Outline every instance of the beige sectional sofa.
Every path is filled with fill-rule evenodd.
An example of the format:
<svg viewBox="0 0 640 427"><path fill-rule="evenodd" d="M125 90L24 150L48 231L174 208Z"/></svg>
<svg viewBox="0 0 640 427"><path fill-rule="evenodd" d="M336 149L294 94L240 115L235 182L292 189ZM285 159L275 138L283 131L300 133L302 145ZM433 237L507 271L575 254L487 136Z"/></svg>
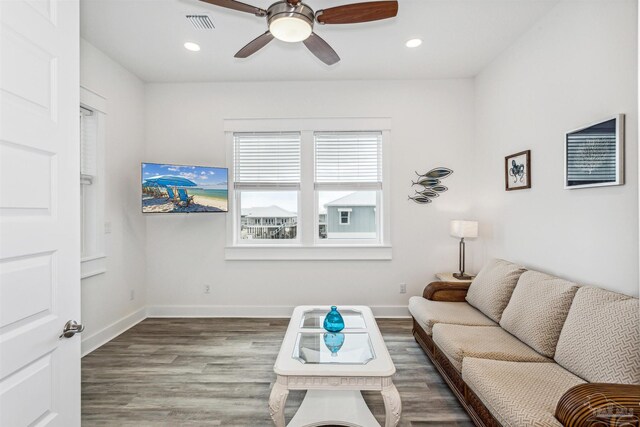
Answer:
<svg viewBox="0 0 640 427"><path fill-rule="evenodd" d="M639 299L597 288L583 286L502 260L491 260L469 286L457 283L435 282L428 285L422 297L412 297L408 306L414 320L414 336L443 376L475 423L480 426L525 426L638 425L640 418L640 308Z"/></svg>

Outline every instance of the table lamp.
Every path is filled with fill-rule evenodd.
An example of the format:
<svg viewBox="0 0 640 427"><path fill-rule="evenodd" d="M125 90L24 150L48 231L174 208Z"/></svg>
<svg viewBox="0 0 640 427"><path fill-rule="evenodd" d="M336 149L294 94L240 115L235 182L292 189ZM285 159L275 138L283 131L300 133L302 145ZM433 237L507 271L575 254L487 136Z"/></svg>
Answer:
<svg viewBox="0 0 640 427"><path fill-rule="evenodd" d="M478 235L478 222L476 221L453 220L450 224L450 235L454 237L460 238L459 249L459 273L454 273L453 275L456 279L463 280L471 280L472 276L465 274L465 238L476 238Z"/></svg>

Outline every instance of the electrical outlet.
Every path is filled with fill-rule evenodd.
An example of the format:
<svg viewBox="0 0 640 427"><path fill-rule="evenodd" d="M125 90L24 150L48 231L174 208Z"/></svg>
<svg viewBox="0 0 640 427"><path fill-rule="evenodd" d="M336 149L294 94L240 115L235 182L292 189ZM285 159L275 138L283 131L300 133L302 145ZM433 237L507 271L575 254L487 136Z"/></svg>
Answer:
<svg viewBox="0 0 640 427"><path fill-rule="evenodd" d="M104 225L104 233L107 234L111 234L112 230L112 226L111 222L105 222Z"/></svg>
<svg viewBox="0 0 640 427"><path fill-rule="evenodd" d="M204 289L204 293L206 294L210 294L211 289L210 285L205 285Z"/></svg>
<svg viewBox="0 0 640 427"><path fill-rule="evenodd" d="M407 286L406 283L401 283L400 286L400 293L402 294L406 294L407 290Z"/></svg>
<svg viewBox="0 0 640 427"><path fill-rule="evenodd" d="M131 290L130 293L130 299L132 302L135 298L135 290Z"/></svg>

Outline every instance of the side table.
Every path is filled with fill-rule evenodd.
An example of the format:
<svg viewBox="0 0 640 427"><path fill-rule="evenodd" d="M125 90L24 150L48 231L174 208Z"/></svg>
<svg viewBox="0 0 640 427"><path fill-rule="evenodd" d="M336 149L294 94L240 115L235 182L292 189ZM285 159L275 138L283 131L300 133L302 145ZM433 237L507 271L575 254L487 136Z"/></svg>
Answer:
<svg viewBox="0 0 640 427"><path fill-rule="evenodd" d="M458 279L453 276L454 273L449 272L447 273L437 273L436 276L438 280L446 282L459 283L471 283L473 279L467 280L462 280ZM474 277L475 279L475 275L471 275Z"/></svg>

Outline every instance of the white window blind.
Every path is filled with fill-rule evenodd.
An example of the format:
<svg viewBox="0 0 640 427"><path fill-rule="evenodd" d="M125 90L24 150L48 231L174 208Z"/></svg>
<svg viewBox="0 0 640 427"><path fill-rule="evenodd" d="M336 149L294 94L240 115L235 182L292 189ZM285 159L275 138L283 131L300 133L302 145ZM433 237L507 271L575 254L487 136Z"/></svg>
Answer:
<svg viewBox="0 0 640 427"><path fill-rule="evenodd" d="M380 189L382 185L382 132L322 132L315 134L315 177L316 189L325 185Z"/></svg>
<svg viewBox="0 0 640 427"><path fill-rule="evenodd" d="M98 128L97 115L89 110L82 108L80 112L81 160L81 182L85 184L90 184L97 175L97 138Z"/></svg>
<svg viewBox="0 0 640 427"><path fill-rule="evenodd" d="M300 188L300 148L301 140L300 133L234 133L234 187L238 189L262 187L269 188Z"/></svg>

